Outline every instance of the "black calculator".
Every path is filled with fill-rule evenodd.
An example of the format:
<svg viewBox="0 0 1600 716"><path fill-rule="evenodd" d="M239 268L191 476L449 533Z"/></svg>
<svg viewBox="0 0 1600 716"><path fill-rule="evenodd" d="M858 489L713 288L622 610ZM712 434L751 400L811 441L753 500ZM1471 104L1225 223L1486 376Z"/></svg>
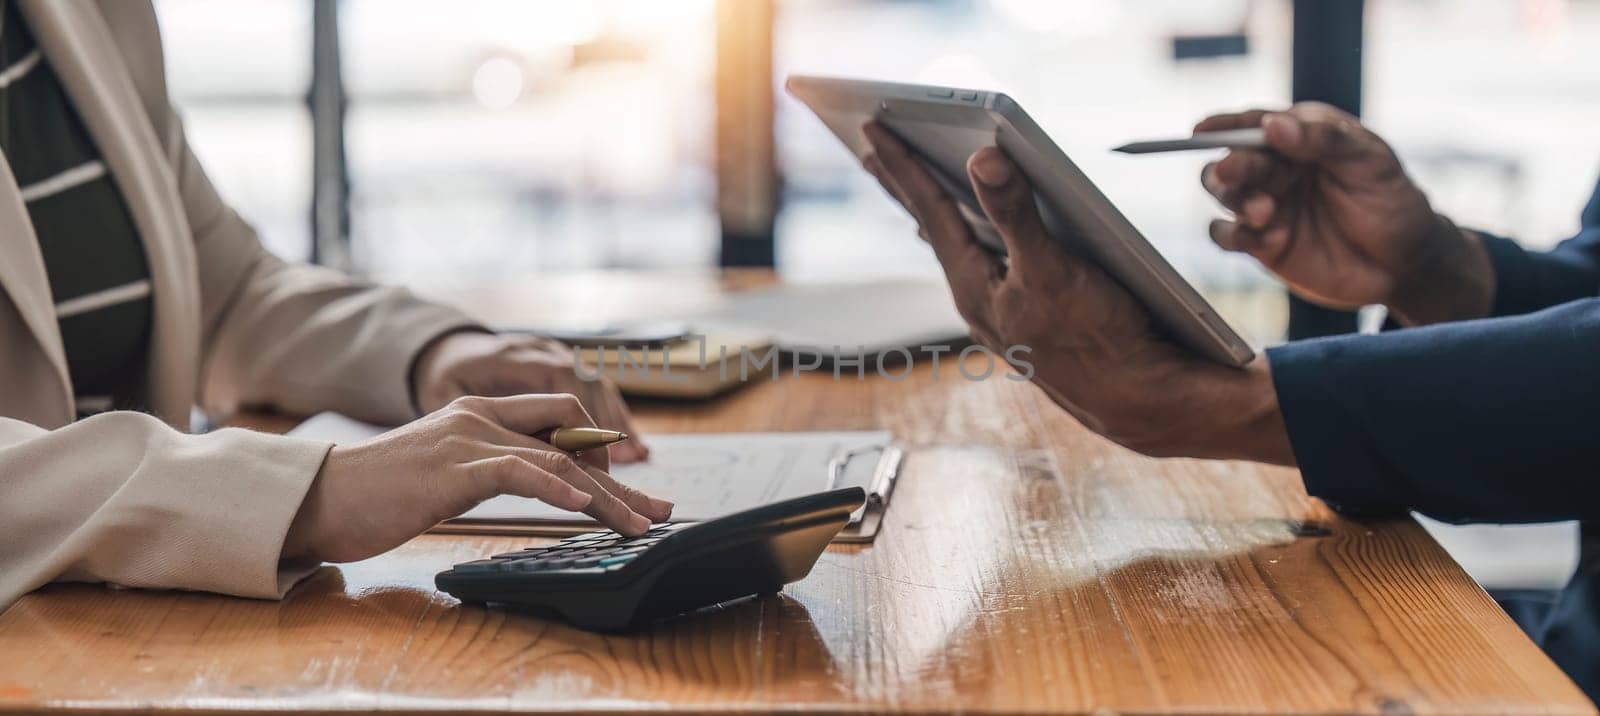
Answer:
<svg viewBox="0 0 1600 716"><path fill-rule="evenodd" d="M638 537L626 538L613 531L590 532L553 543L459 564L435 577L438 588L467 603L507 605L563 619L583 628L598 631L625 631L659 619L755 594L771 594L807 575L818 557L866 500L865 491L856 486L786 500L707 521L660 524Z"/></svg>

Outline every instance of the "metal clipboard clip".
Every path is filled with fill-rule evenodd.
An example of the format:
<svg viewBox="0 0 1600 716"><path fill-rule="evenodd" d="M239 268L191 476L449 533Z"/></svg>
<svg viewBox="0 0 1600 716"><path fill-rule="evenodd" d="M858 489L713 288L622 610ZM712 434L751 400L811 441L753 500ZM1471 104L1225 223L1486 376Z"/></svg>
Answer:
<svg viewBox="0 0 1600 716"><path fill-rule="evenodd" d="M879 457L870 480L864 487L867 493L866 504L851 513L849 523L853 525L860 522L869 508L880 508L887 504L898 476L904 453L903 449L890 445L869 445L852 449L829 461L827 490L837 489L849 464L857 457L868 454L875 454Z"/></svg>

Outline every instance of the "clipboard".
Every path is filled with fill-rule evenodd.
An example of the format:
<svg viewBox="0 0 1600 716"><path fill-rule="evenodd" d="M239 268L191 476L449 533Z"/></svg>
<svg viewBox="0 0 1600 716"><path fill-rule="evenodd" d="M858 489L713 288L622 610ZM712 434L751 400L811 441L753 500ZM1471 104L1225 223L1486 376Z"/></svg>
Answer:
<svg viewBox="0 0 1600 716"><path fill-rule="evenodd" d="M849 522L833 541L840 543L869 543L875 538L887 508L904 459L904 449L891 444L865 447L849 451L829 463L826 491L851 485L845 481L845 473L856 457L877 454L868 483L861 485L867 491L867 499L863 506L851 514Z"/></svg>
<svg viewBox="0 0 1600 716"><path fill-rule="evenodd" d="M864 544L873 542L880 529L904 461L905 450L893 443L860 447L835 456L829 463L816 491L823 491L854 485L862 486L867 491L867 500L863 506L851 514L849 522L832 541L837 544ZM597 523L566 520L555 521L455 518L438 524L428 532L439 534L562 537L603 529Z"/></svg>

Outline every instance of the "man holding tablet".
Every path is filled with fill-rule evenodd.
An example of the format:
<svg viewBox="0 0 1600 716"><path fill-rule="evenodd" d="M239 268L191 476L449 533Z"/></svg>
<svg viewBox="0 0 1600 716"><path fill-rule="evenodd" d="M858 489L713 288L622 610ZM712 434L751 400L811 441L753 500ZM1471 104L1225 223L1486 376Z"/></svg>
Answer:
<svg viewBox="0 0 1600 716"><path fill-rule="evenodd" d="M966 163L972 191L1007 248L1007 259L982 248L941 182L897 135L875 121L862 128L872 150L864 165L918 220L945 271L958 306L977 339L990 347L1029 344L1037 382L1053 400L1094 431L1147 455L1246 459L1300 467L1307 490L1337 509L1367 514L1417 510L1450 521L1521 522L1600 518L1600 438L1592 419L1600 398L1600 189L1583 214L1583 232L1548 253L1526 252L1507 240L1461 229L1434 211L1386 143L1350 116L1321 104L1301 104L1281 112L1256 111L1210 117L1196 131L1263 127L1267 147L1235 149L1206 169L1202 182L1236 217L1211 227L1218 245L1253 255L1307 300L1338 308L1383 303L1408 330L1297 342L1273 348L1240 369L1203 358L1159 330L1149 311L1102 268L1074 254L1047 229L1025 174L997 147L979 149ZM1591 697L1600 693L1600 677L1587 644L1600 644L1594 617L1600 598L1587 557L1571 585L1546 605L1511 607L1526 629Z"/></svg>

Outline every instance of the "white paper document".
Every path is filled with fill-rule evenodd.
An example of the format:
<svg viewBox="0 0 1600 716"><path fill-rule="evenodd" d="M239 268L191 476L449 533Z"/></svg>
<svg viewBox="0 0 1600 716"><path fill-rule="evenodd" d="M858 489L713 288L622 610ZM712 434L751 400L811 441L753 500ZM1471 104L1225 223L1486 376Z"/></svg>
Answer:
<svg viewBox="0 0 1600 716"><path fill-rule="evenodd" d="M651 495L675 502L673 521L705 520L793 497L828 490L831 463L856 451L886 446L892 441L888 431L695 434L660 434L647 437L652 456L647 463L614 466L612 476ZM503 495L487 501L462 515L460 519L592 522L587 516L553 508L539 501ZM356 442L378 434L385 429L335 414L323 412L290 431L291 436L340 442ZM876 468L875 454L843 463L837 486L867 484Z"/></svg>

